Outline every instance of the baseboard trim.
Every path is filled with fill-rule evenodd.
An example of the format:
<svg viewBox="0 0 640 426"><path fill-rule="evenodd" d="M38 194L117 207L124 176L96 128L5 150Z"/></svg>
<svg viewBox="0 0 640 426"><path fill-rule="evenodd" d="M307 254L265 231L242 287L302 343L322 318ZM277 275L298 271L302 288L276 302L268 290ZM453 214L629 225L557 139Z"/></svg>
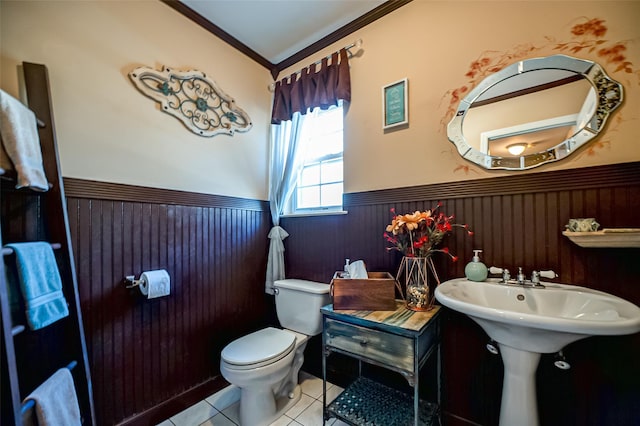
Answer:
<svg viewBox="0 0 640 426"><path fill-rule="evenodd" d="M164 402L141 413L128 418L117 424L117 426L145 426L156 425L215 393L230 384L220 376L215 377L176 396Z"/></svg>
<svg viewBox="0 0 640 426"><path fill-rule="evenodd" d="M443 423L449 425L482 426L481 424L464 418L445 411L445 412L442 413L443 417L449 418Z"/></svg>

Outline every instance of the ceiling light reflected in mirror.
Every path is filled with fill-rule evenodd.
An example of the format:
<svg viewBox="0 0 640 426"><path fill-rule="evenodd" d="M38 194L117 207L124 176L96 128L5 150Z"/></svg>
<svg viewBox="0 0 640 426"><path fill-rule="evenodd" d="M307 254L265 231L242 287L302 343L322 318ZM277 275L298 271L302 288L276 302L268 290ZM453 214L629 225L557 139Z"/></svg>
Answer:
<svg viewBox="0 0 640 426"><path fill-rule="evenodd" d="M524 152L527 147L527 145L523 143L520 143L516 144L512 144L508 146L507 145L507 150L510 154L514 156L518 156Z"/></svg>

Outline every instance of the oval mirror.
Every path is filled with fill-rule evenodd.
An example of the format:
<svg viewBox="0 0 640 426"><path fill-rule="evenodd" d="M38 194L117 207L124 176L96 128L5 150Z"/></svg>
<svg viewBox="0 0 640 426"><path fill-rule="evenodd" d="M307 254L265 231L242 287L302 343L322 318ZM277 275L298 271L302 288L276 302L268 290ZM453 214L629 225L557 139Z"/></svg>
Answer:
<svg viewBox="0 0 640 426"><path fill-rule="evenodd" d="M608 117L623 101L623 90L621 85L608 77L602 68L596 63L563 55L547 57L523 60L513 64L487 77L460 102L456 114L450 122L447 129L448 138L455 144L461 156L487 169L523 170L565 158L596 136L603 128Z"/></svg>

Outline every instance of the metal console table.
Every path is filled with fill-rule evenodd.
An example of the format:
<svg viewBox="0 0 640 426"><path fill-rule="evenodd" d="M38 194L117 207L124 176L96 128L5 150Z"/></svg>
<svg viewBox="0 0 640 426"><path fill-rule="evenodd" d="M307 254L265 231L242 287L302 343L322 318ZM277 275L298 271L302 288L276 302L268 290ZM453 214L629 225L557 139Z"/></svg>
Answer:
<svg viewBox="0 0 640 426"><path fill-rule="evenodd" d="M380 426L403 425L427 425L438 424L440 419L440 344L439 305L427 312L416 312L406 309L403 302L398 300L395 311L370 311L334 310L331 304L320 309L323 315L323 357L322 361L323 377L323 422L335 417L351 425L376 425ZM327 357L333 352L344 354L359 359L359 366L364 361L402 374L413 388L413 396L389 387L361 375L327 406L326 393L326 378ZM437 404L419 399L419 370L434 352L437 356Z"/></svg>

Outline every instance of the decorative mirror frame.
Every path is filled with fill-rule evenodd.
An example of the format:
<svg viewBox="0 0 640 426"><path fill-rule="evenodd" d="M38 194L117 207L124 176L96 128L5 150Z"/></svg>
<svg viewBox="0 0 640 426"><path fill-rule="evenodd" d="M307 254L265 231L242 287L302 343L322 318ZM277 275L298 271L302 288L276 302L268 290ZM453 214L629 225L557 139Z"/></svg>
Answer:
<svg viewBox="0 0 640 426"><path fill-rule="evenodd" d="M457 148L462 157L487 169L524 170L563 159L598 135L603 128L610 114L621 105L623 98L623 89L621 84L611 79L605 72L599 64L591 61L578 59L564 55L555 55L547 57L528 59L517 62L487 77L476 86L465 98L461 100L455 115L449 123L447 129L448 138ZM585 127L576 132L573 136L553 147L538 153L516 157L499 157L486 154L472 147L466 139L463 133L463 124L465 117L474 101L478 99L485 91L504 80L524 73L543 69L555 69L575 72L589 81L596 91L597 97L597 105L594 115Z"/></svg>

